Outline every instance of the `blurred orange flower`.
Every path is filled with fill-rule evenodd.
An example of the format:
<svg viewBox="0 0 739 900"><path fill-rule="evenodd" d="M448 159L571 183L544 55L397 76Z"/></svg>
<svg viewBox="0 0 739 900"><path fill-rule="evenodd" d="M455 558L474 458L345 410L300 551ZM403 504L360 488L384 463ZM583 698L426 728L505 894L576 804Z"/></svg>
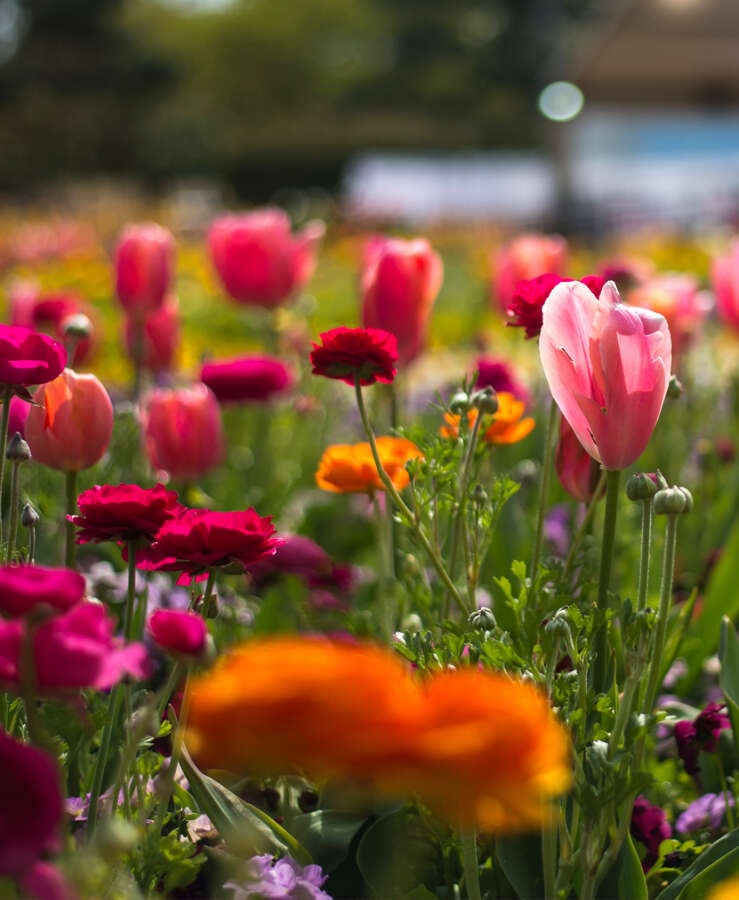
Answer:
<svg viewBox="0 0 739 900"><path fill-rule="evenodd" d="M373 459L369 443L363 442L351 445L341 444L329 446L325 451L320 461L316 475L316 481L319 487L325 490L338 493L357 492L370 492L384 489ZM410 479L404 465L411 459L419 458L423 455L417 446L407 439L394 437L380 437L375 440L384 471L388 474L396 489L401 490L408 485Z"/></svg>
<svg viewBox="0 0 739 900"><path fill-rule="evenodd" d="M525 438L535 428L535 420L530 417L522 418L525 407L525 403L508 392L498 392L496 395L498 403L498 409L492 416L491 424L483 430L482 439L488 444L513 444ZM459 436L460 416L450 413L444 413L444 419L447 424L441 427L440 434L444 437L455 438ZM471 429L478 416L478 411L474 409L467 413L468 425Z"/></svg>
<svg viewBox="0 0 739 900"><path fill-rule="evenodd" d="M364 643L340 643L313 637L287 637L248 642L226 655L211 673L192 680L189 686L190 713L185 741L201 766L252 774L281 774L298 770L317 778L337 778L370 781L379 792L390 797L417 795L431 810L457 827L476 827L496 833L533 829L544 821L550 800L568 790L571 781L570 744L566 729L556 718L545 698L535 687L492 672L472 668L431 674L425 681L415 680L409 667L390 651Z"/></svg>
<svg viewBox="0 0 739 900"><path fill-rule="evenodd" d="M709 894L707 895L706 900L739 900L739 876L734 876L713 887Z"/></svg>

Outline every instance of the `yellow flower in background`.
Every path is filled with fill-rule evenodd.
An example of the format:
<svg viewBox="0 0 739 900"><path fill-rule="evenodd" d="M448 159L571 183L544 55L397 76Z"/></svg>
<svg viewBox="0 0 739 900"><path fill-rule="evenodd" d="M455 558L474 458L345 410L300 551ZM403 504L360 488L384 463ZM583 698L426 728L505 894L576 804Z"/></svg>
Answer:
<svg viewBox="0 0 739 900"><path fill-rule="evenodd" d="M735 876L725 881L718 885L707 895L706 900L739 900L739 876Z"/></svg>
<svg viewBox="0 0 739 900"><path fill-rule="evenodd" d="M320 461L316 475L316 483L324 490L340 493L359 492L370 492L384 489L373 459L369 443L364 442L355 444L340 444L329 446L325 451ZM378 452L383 468L397 489L401 490L408 485L410 479L404 465L411 459L423 457L417 446L407 439L394 437L378 437L376 441Z"/></svg>
<svg viewBox="0 0 739 900"><path fill-rule="evenodd" d="M477 827L489 832L506 833L538 828L545 819L550 801L565 792L571 784L570 743L566 728L559 722L542 694L534 687L501 674L474 668L433 673L424 680L415 679L409 666L390 651L372 645L310 637L292 637L252 641L233 650L209 674L193 679L188 686L190 710L186 738L188 748L201 766L254 775L277 774L299 771L313 778L339 778L371 783L378 792L392 798L417 795L434 813L458 827Z"/></svg>
<svg viewBox="0 0 739 900"><path fill-rule="evenodd" d="M497 392L498 410L490 417L492 422L488 425L483 425L482 438L487 444L515 444L529 435L535 426L535 420L530 417L523 418L525 403L508 392ZM442 437L457 438L459 434L460 416L452 413L444 413L445 424L440 430ZM472 428L477 418L478 412L475 408L467 412L468 427Z"/></svg>

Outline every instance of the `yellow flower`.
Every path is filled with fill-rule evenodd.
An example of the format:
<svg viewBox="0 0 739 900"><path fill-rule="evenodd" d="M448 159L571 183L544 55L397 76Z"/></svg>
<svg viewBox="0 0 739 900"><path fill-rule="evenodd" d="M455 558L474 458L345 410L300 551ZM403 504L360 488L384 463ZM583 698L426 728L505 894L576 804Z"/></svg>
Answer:
<svg viewBox="0 0 739 900"><path fill-rule="evenodd" d="M705 900L739 900L739 876L736 876L724 881L715 887L707 896Z"/></svg>
<svg viewBox="0 0 739 900"><path fill-rule="evenodd" d="M339 778L371 783L379 793L392 797L416 795L436 814L458 827L475 827L497 833L537 828L545 819L550 801L570 788L569 737L542 694L531 685L476 668L434 673L423 681L415 680L409 667L389 651L371 645L309 637L292 637L253 641L238 647L210 673L190 681L186 744L201 765L248 774L276 774L299 771L316 778Z"/></svg>
<svg viewBox="0 0 739 900"><path fill-rule="evenodd" d="M338 493L357 492L370 492L384 489L373 459L369 443L364 442L352 445L339 444L328 447L321 458L316 475L316 481L319 487L325 490ZM402 438L390 437L380 437L375 440L384 471L388 474L396 489L401 490L408 485L409 479L405 466L409 459L422 457L422 452L410 441Z"/></svg>

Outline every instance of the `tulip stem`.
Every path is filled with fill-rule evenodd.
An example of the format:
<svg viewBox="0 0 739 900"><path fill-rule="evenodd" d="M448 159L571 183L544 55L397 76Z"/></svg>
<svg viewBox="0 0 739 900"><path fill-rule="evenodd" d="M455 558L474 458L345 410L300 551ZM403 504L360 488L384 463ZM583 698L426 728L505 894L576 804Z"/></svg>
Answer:
<svg viewBox="0 0 739 900"><path fill-rule="evenodd" d="M14 460L11 471L10 492L9 517L8 537L6 549L6 562L8 565L12 564L17 534L17 529L19 513L19 490L20 460Z"/></svg>
<svg viewBox="0 0 739 900"><path fill-rule="evenodd" d="M641 550L638 586L637 603L636 609L640 611L646 608L650 567L650 554L653 518L653 502L651 497L642 500L642 517Z"/></svg>
<svg viewBox="0 0 739 900"><path fill-rule="evenodd" d="M613 557L613 552L616 529L618 500L621 470L607 470L606 483L606 500L603 529L597 604L600 611L604 612L607 608Z"/></svg>
<svg viewBox="0 0 739 900"><path fill-rule="evenodd" d="M65 566L70 569L75 567L76 559L75 527L68 517L74 515L77 509L77 495L78 497L77 484L78 472L75 470L65 471L65 492L66 500L65 507L66 511L65 524L66 537L65 556Z"/></svg>
<svg viewBox="0 0 739 900"><path fill-rule="evenodd" d="M593 496L588 504L583 518L571 542L570 548L564 565L562 578L564 582L568 578L574 565L576 553L581 543L584 536L589 528L599 503L606 478L606 470L602 470L595 490Z"/></svg>
<svg viewBox="0 0 739 900"><path fill-rule="evenodd" d="M123 630L125 638L130 641L134 638L135 626L136 568L136 553L134 541L129 541L127 545L127 553L128 557L127 564L127 592L124 616Z"/></svg>
<svg viewBox="0 0 739 900"><path fill-rule="evenodd" d="M3 493L6 462L7 435L10 411L10 405L13 394L13 385L6 384L2 401L3 405L2 412L2 418L0 422L0 544L2 543L3 535L2 500Z"/></svg>
<svg viewBox="0 0 739 900"><path fill-rule="evenodd" d="M557 430L557 424L559 416L559 410L555 402L551 399L549 412L547 418L541 474L539 498L536 525L530 571L530 577L534 583L540 561L543 533L545 510L549 494L549 489L553 464L554 440Z"/></svg>
<svg viewBox="0 0 739 900"><path fill-rule="evenodd" d="M472 831L460 833L459 838L464 876L465 887L468 900L481 900L481 891L480 887L476 832Z"/></svg>

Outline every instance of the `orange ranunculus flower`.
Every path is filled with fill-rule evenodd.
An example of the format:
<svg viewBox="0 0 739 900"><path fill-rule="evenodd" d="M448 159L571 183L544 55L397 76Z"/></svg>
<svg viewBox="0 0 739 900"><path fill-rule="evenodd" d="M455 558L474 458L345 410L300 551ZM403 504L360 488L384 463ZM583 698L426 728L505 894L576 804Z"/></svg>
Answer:
<svg viewBox="0 0 739 900"><path fill-rule="evenodd" d="M536 828L544 821L550 800L566 791L571 783L570 742L565 728L556 718L543 695L534 687L501 674L474 668L434 673L424 681L415 680L408 666L392 653L378 647L356 643L335 643L316 637L290 637L248 642L230 653L209 674L193 679L189 686L190 713L185 740L200 765L253 774L279 774L298 770L317 778L337 778L370 781L379 792L390 797L416 794L433 812L458 827L473 827L498 833Z"/></svg>
<svg viewBox="0 0 739 900"><path fill-rule="evenodd" d="M706 900L739 900L739 876L734 876L714 886L706 898Z"/></svg>
<svg viewBox="0 0 739 900"><path fill-rule="evenodd" d="M534 419L530 417L522 418L525 407L525 403L508 392L498 392L496 395L498 403L498 408L491 418L491 424L483 429L482 437L485 442L491 444L511 444L516 443L526 437L533 429L535 425ZM441 427L440 434L444 437L455 438L459 436L460 416L452 413L444 413L444 419L447 424ZM475 408L467 412L468 425L470 429L478 417L478 412Z"/></svg>
<svg viewBox="0 0 739 900"><path fill-rule="evenodd" d="M328 447L321 458L316 475L316 481L319 487L325 490L339 493L358 492L370 492L384 489L373 459L369 443L363 442L352 445L339 444ZM376 438L377 449L384 469L397 489L401 490L408 485L410 479L404 465L411 459L420 458L422 454L418 447L407 439L387 436Z"/></svg>

